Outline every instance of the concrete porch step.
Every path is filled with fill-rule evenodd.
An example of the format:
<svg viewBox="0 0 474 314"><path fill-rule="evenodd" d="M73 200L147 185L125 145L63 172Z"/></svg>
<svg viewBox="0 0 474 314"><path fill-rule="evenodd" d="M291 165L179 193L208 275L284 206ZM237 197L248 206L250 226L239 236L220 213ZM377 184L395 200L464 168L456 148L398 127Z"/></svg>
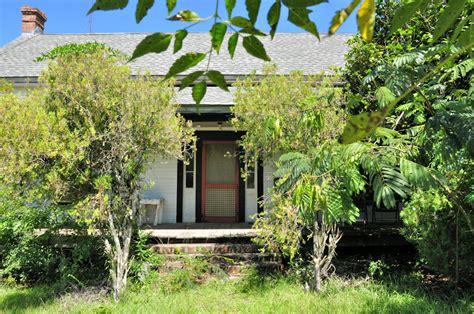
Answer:
<svg viewBox="0 0 474 314"><path fill-rule="evenodd" d="M249 243L177 243L171 244L156 244L149 246L152 250L160 254L177 254L181 253L190 254L207 254L248 253L260 253L261 246L255 244Z"/></svg>

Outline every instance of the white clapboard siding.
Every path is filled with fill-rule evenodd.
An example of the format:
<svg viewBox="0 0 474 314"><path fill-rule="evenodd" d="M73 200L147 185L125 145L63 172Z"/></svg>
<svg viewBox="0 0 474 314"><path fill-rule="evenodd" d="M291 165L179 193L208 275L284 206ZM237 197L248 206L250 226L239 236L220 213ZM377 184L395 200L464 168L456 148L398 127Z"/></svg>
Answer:
<svg viewBox="0 0 474 314"><path fill-rule="evenodd" d="M157 159L150 163L144 177L146 182L150 182L153 184L142 192L142 198L151 199L161 198L164 199L164 210L162 218L162 223L175 223L176 221L177 182L177 160Z"/></svg>

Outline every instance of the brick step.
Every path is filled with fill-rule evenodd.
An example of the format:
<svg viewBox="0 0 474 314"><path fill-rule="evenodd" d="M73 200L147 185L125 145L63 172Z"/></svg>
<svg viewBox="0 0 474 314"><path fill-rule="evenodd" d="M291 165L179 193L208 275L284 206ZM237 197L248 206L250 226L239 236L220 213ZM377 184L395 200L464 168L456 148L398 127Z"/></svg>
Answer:
<svg viewBox="0 0 474 314"><path fill-rule="evenodd" d="M281 263L281 257L272 253L221 253L217 254L194 253L184 255L189 258L205 258L209 260L214 263L225 264L229 265L236 264L241 262L256 263L274 262ZM169 261L179 261L183 256L182 254L163 254Z"/></svg>
<svg viewBox="0 0 474 314"><path fill-rule="evenodd" d="M181 253L190 254L215 254L238 253L260 253L261 246L255 244L247 243L176 243L174 244L158 244L150 245L150 248L154 251L160 254L177 254Z"/></svg>

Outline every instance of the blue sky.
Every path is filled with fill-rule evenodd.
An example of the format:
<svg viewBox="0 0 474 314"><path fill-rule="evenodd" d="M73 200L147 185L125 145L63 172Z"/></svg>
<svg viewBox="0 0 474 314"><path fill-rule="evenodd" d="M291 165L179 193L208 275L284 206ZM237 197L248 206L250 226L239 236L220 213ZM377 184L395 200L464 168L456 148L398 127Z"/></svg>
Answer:
<svg viewBox="0 0 474 314"><path fill-rule="evenodd" d="M4 45L21 34L21 14L19 10L22 5L26 4L40 9L46 13L48 19L45 26L45 33L89 33L89 17L85 15L95 0L0 0L0 46ZM146 17L137 26L134 14L137 0L130 0L128 6L123 10L93 12L92 17L92 32L97 33L122 32L153 32L158 31L171 32L183 27L183 22L171 22L166 20L166 9L164 0L155 0L155 4ZM326 32L335 11L347 6L350 0L329 0L329 3L324 3L311 8L315 11L310 15L316 23L320 32ZM215 0L178 0L178 4L174 12L184 9L190 9L205 17L213 14ZM269 27L266 23L266 12L275 0L262 0L261 13L256 26L267 32ZM279 32L300 32L301 30L286 21L287 12L282 12L279 28ZM347 22L340 28L339 32L352 33L356 31L355 16L351 16ZM233 15L247 16L243 0L238 0ZM189 31L209 31L210 21L192 27ZM222 17L226 17L224 1L220 0L220 12Z"/></svg>

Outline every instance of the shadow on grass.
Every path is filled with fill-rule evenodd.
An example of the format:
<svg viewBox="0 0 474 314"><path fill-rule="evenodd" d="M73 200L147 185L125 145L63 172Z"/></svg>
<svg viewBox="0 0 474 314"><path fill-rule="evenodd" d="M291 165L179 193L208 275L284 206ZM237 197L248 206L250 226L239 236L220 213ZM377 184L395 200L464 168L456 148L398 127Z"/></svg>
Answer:
<svg viewBox="0 0 474 314"><path fill-rule="evenodd" d="M4 311L7 312L12 312L34 308L40 307L46 304L53 302L58 296L58 295L54 289L48 286L40 286L24 288L17 288L1 287L0 285L0 312Z"/></svg>

